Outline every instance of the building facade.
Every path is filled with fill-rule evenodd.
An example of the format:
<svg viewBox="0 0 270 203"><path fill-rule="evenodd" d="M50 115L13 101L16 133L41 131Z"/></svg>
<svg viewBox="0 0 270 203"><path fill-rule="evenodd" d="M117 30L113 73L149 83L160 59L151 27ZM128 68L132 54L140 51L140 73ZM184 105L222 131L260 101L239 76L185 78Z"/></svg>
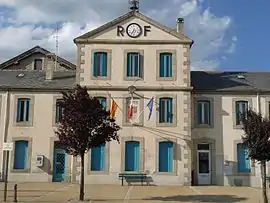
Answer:
<svg viewBox="0 0 270 203"><path fill-rule="evenodd" d="M147 173L151 182L157 185L227 185L236 186L245 185L260 186L260 171L258 165L247 159L247 151L241 144L242 131L238 112L244 112L249 106L268 116L270 100L267 73L209 72L197 71L190 71L190 51L193 41L184 34L184 21L179 17L175 28L169 28L136 11L132 11L96 29L74 39L77 49L77 66L57 56L58 64L54 66L56 57L41 47L36 47L0 65L1 111L1 131L2 141L0 147L3 147L3 142L14 142L14 147L9 158L9 181L66 182L80 182L80 159L66 154L58 144L54 131L61 116L61 110L56 104L61 97L60 91L72 89L77 84L88 87L90 96L98 97L108 110L113 100L117 103L116 121L122 128L120 132L120 144L112 142L98 148L91 149L85 157L85 183L104 184L119 184L118 174L122 172L138 171ZM134 107L131 121L128 115L131 99ZM0 158L3 172L6 162L6 152ZM151 117L149 104L152 100L153 104Z"/></svg>

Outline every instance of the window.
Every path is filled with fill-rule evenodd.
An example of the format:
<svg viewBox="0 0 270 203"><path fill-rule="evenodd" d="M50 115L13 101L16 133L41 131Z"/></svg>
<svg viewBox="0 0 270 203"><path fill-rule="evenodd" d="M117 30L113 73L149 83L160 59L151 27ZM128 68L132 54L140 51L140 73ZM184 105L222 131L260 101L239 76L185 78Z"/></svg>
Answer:
<svg viewBox="0 0 270 203"><path fill-rule="evenodd" d="M197 102L197 124L200 125L207 124L205 125L209 125L211 124L210 115L211 117L210 110L210 101L204 100L200 100L198 101Z"/></svg>
<svg viewBox="0 0 270 203"><path fill-rule="evenodd" d="M38 70L38 71L42 70L42 59L35 59L34 62L34 70Z"/></svg>
<svg viewBox="0 0 270 203"><path fill-rule="evenodd" d="M173 123L173 99L171 98L160 98L159 101L159 123Z"/></svg>
<svg viewBox="0 0 270 203"><path fill-rule="evenodd" d="M63 108L59 106L59 104L61 101L61 99L57 99L56 102L56 113L55 117L56 115L55 120L56 124L57 123L61 121L63 114Z"/></svg>
<svg viewBox="0 0 270 203"><path fill-rule="evenodd" d="M127 141L125 144L125 171L139 171L140 169L140 142L136 141Z"/></svg>
<svg viewBox="0 0 270 203"><path fill-rule="evenodd" d="M106 97L97 97L97 98L102 106L103 106L103 109L106 110L107 106L107 101Z"/></svg>
<svg viewBox="0 0 270 203"><path fill-rule="evenodd" d="M237 156L238 168L238 172L248 172L252 171L250 169L250 163L248 155L248 148L243 145L244 144L239 143L238 145L237 143Z"/></svg>
<svg viewBox="0 0 270 203"><path fill-rule="evenodd" d="M140 53L132 52L131 53L127 53L127 77L142 77L142 66L141 59L142 57Z"/></svg>
<svg viewBox="0 0 270 203"><path fill-rule="evenodd" d="M173 172L173 142L169 141L165 141L163 142L159 142L159 172Z"/></svg>
<svg viewBox="0 0 270 203"><path fill-rule="evenodd" d="M93 75L96 77L107 77L107 73L108 59L108 54L105 52L95 52L93 58Z"/></svg>
<svg viewBox="0 0 270 203"><path fill-rule="evenodd" d="M30 99L26 98L19 98L17 102L17 116L16 121L19 122L29 122L30 112Z"/></svg>
<svg viewBox="0 0 270 203"><path fill-rule="evenodd" d="M15 145L14 160L14 164L13 168L16 169L27 169L28 165L28 141L22 140L18 141L15 141Z"/></svg>
<svg viewBox="0 0 270 203"><path fill-rule="evenodd" d="M105 145L105 144L98 147L92 148L91 151L91 171L104 171L105 169L105 149L106 149Z"/></svg>
<svg viewBox="0 0 270 203"><path fill-rule="evenodd" d="M245 117L248 109L248 101L237 101L235 102L235 106L236 110L235 108L236 116L235 114L236 118L236 125L240 125L241 123L242 116L244 113Z"/></svg>
<svg viewBox="0 0 270 203"><path fill-rule="evenodd" d="M172 77L172 54L170 53L160 53L160 59L159 57L160 63L159 71L160 77Z"/></svg>

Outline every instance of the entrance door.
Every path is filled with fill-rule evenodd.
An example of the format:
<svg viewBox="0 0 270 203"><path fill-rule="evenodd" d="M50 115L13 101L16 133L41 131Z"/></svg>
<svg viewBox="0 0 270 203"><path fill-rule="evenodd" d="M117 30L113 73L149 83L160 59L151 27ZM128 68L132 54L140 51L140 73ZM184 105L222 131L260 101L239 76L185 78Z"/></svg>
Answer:
<svg viewBox="0 0 270 203"><path fill-rule="evenodd" d="M66 155L65 150L64 150L60 148L55 147L54 152L53 172L53 181L56 182L61 182L65 180L66 174Z"/></svg>
<svg viewBox="0 0 270 203"><path fill-rule="evenodd" d="M211 175L210 168L211 164L210 155L210 151L208 150L198 150L197 153L197 157L198 161L197 165L198 167L197 172L198 170L198 184L201 185L210 185L211 183Z"/></svg>

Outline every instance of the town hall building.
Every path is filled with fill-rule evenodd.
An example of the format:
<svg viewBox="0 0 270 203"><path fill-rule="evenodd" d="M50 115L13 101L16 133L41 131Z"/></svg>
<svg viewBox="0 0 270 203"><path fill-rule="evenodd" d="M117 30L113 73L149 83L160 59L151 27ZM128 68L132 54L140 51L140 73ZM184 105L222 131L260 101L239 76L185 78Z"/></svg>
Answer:
<svg viewBox="0 0 270 203"><path fill-rule="evenodd" d="M120 184L119 173L146 173L153 185L207 185L260 186L260 167L247 158L247 149L242 146L241 139L243 132L241 128L240 113L251 107L269 117L270 87L270 73L222 72L190 71L190 53L194 41L184 34L184 18L176 18L176 27L170 28L161 24L139 12L135 7L131 11L97 28L74 39L77 49L77 61L76 65L38 46L19 55L0 65L0 118L2 124L0 128L2 138L1 149L4 142L12 142L14 145L9 157L9 180L19 182L80 182L80 158L68 156L58 143L54 131L61 117L61 108L56 105L61 97L60 91L71 90L77 84L87 87L91 96L98 97L105 108L110 109L113 101L117 103L116 121L121 127L119 134L121 143L113 142L90 150L85 157L85 182L95 184ZM0 160L3 175L6 163L7 154L3 152ZM131 120L128 113L131 101L134 109Z"/></svg>

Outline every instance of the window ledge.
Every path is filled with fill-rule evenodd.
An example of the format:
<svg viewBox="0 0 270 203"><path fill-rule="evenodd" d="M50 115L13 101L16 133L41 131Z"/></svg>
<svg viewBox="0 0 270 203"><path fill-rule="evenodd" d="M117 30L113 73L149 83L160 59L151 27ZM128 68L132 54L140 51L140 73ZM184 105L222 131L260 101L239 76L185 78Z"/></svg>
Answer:
<svg viewBox="0 0 270 203"><path fill-rule="evenodd" d="M30 122L16 122L15 121L14 126L21 127L30 127L34 125Z"/></svg>
<svg viewBox="0 0 270 203"><path fill-rule="evenodd" d="M92 74L91 79L94 80L110 80L108 76L93 76Z"/></svg>
<svg viewBox="0 0 270 203"><path fill-rule="evenodd" d="M139 80L143 81L145 79L143 77L135 76L125 76L124 79L126 81L132 81Z"/></svg>
<svg viewBox="0 0 270 203"><path fill-rule="evenodd" d="M254 176L255 174L251 172L239 172L235 173L235 176Z"/></svg>
<svg viewBox="0 0 270 203"><path fill-rule="evenodd" d="M30 169L29 168L27 169L11 169L11 171L9 172L14 173L30 173Z"/></svg>
<svg viewBox="0 0 270 203"><path fill-rule="evenodd" d="M90 175L108 175L109 173L109 172L105 170L101 171L89 171L88 169L87 174Z"/></svg>
<svg viewBox="0 0 270 203"><path fill-rule="evenodd" d="M158 76L157 81L175 81L175 78L171 77L159 77Z"/></svg>
<svg viewBox="0 0 270 203"><path fill-rule="evenodd" d="M159 127L175 127L178 125L174 123L157 123L156 126Z"/></svg>
<svg viewBox="0 0 270 203"><path fill-rule="evenodd" d="M211 125L205 124L197 124L196 123L195 128L204 128L208 129L215 128Z"/></svg>
<svg viewBox="0 0 270 203"><path fill-rule="evenodd" d="M171 176L175 176L178 174L175 172L156 172L156 175L164 175Z"/></svg>

